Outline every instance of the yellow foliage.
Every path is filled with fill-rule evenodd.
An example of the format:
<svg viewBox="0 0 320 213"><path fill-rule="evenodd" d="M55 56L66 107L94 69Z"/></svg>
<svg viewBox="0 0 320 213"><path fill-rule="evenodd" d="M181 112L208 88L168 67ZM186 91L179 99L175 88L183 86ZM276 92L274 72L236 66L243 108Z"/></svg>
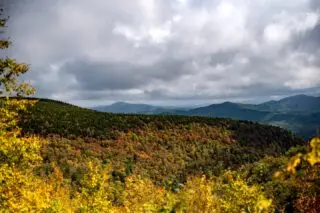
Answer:
<svg viewBox="0 0 320 213"><path fill-rule="evenodd" d="M114 208L114 211L119 212L189 212L193 213L202 212L207 213L216 212L220 213L225 212L251 212L256 213L269 212L273 212L272 200L266 199L259 188L255 186L248 186L243 180L232 180L228 183L223 183L217 180L208 179L204 176L190 178L178 193L172 193L154 185L150 180L144 179L138 176L130 176L126 181L126 188L124 194L124 200L123 207L118 207Z"/></svg>
<svg viewBox="0 0 320 213"><path fill-rule="evenodd" d="M1 160L0 169L0 207L3 212L36 212L49 206L49 196L48 187L38 178L33 175L33 168L34 168L41 163L40 149L41 145L40 139L36 137L26 137L22 138L20 135L20 130L17 126L18 116L18 111L25 110L26 106L29 102L25 100L15 100L3 99L1 101L0 116L0 156Z"/></svg>
<svg viewBox="0 0 320 213"><path fill-rule="evenodd" d="M81 192L77 194L76 198L79 206L78 211L83 212L112 212L111 206L112 207L110 199L111 195L111 188L109 184L109 176L110 170L108 167L104 167L100 164L89 161L87 164L87 168L88 170L85 175L81 184L82 185Z"/></svg>
<svg viewBox="0 0 320 213"><path fill-rule="evenodd" d="M313 138L310 143L310 145L312 149L312 151L306 155L307 162L308 161L311 165L312 166L313 166L318 163L320 163L320 137L316 137L318 138Z"/></svg>
<svg viewBox="0 0 320 213"><path fill-rule="evenodd" d="M195 177L188 180L183 190L179 194L178 196L180 200L181 200L183 205L180 211L182 210L188 212L205 212L203 213L210 212L221 212L220 206L219 206L218 202L218 198L214 193L213 188L214 182L211 180L207 180L206 177L202 176L203 177Z"/></svg>
<svg viewBox="0 0 320 213"><path fill-rule="evenodd" d="M28 211L26 212L35 211L41 209L47 208L49 199L46 187L41 187L40 181L29 174L18 170L14 168L7 165L1 165L0 170L0 182L2 183L0 187L0 210L8 212L17 212Z"/></svg>
<svg viewBox="0 0 320 213"><path fill-rule="evenodd" d="M286 171L290 172L291 174L295 174L296 172L296 167L301 164L302 159L306 160L311 166L313 166L318 163L320 163L320 137L315 137L317 138L313 138L310 143L311 149L312 150L308 153L304 155L300 153L299 153L295 156L291 158L287 166ZM277 172L274 176L280 176L281 172Z"/></svg>
<svg viewBox="0 0 320 213"><path fill-rule="evenodd" d="M124 207L117 210L119 212L160 212L158 211L173 208L170 206L170 202L165 202L170 200L169 192L166 196L165 190L161 188L154 185L150 180L144 179L138 176L131 176L126 179L126 188L124 194Z"/></svg>
<svg viewBox="0 0 320 213"><path fill-rule="evenodd" d="M287 171L293 174L295 174L296 170L296 168L301 162L302 153L301 155L300 153L298 154L290 159L290 160L287 166Z"/></svg>
<svg viewBox="0 0 320 213"><path fill-rule="evenodd" d="M217 202L220 208L221 212L228 212L232 213L245 212L259 213L266 212L274 212L274 208L272 204L272 200L266 198L259 187L255 185L251 186L248 186L245 181L240 179L230 180L227 184L222 184L218 182L214 185L214 191L218 198Z"/></svg>

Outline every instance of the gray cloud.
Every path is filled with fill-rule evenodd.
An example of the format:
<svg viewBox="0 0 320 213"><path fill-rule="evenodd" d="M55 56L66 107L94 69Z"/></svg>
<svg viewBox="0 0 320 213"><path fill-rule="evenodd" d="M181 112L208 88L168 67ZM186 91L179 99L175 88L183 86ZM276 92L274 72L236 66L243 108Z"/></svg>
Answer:
<svg viewBox="0 0 320 213"><path fill-rule="evenodd" d="M109 62L100 62L90 61L85 58L83 59L77 59L66 63L58 70L62 74L69 74L73 76L76 82L74 89L95 91L108 90L122 90L140 88L153 83L156 80L171 82L182 76L180 75L188 74L191 70L187 68L188 62L167 59L151 65L137 65L133 63L129 63L123 62L119 63Z"/></svg>
<svg viewBox="0 0 320 213"><path fill-rule="evenodd" d="M319 23L316 27L309 31L306 37L305 36L305 41L306 45L314 51L314 52L319 51L320 45L320 21Z"/></svg>
<svg viewBox="0 0 320 213"><path fill-rule="evenodd" d="M311 3L311 8L313 8L315 10L319 10L320 8L320 2L317 0L312 0L310 1Z"/></svg>
<svg viewBox="0 0 320 213"><path fill-rule="evenodd" d="M317 0L263 1L176 0L172 1L140 0L135 1L121 0L116 2L101 0L88 1L84 0L55 1L43 0L15 0L12 7L8 32L14 43L10 55L32 64L31 71L24 77L31 80L38 89L40 96L70 101L87 101L99 103L103 100L159 101L163 103L174 100L190 101L197 100L207 102L211 100L234 99L245 100L260 96L268 97L286 95L302 92L309 93L319 90L320 80L320 45L319 4Z"/></svg>

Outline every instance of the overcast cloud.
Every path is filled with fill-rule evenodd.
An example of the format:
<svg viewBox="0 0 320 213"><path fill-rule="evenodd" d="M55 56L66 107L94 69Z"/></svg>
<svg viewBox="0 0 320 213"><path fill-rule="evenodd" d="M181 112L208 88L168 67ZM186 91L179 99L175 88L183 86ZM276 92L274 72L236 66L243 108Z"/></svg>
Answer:
<svg viewBox="0 0 320 213"><path fill-rule="evenodd" d="M25 78L31 81L37 88L39 96L82 104L98 105L104 102L116 100L158 103L168 105L175 103L208 103L222 100L255 101L301 93L320 94L320 0L292 0L288 1L270 0L228 0L224 1L212 0L120 0L116 1L98 0L17 0L10 3L10 19L8 32L14 45L9 54L31 65L31 70Z"/></svg>

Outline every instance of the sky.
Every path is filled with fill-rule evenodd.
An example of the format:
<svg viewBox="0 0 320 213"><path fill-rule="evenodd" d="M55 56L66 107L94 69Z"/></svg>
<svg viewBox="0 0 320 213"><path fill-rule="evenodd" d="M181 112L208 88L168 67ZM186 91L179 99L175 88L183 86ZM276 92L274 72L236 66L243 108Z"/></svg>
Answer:
<svg viewBox="0 0 320 213"><path fill-rule="evenodd" d="M6 33L14 44L7 54L31 65L30 71L22 78L31 82L38 90L37 96L61 100L84 106L102 105L116 101L124 101L165 105L194 105L227 101L248 102L258 102L298 94L320 95L320 0L219 0L100 0L6 0L6 7L10 17Z"/></svg>

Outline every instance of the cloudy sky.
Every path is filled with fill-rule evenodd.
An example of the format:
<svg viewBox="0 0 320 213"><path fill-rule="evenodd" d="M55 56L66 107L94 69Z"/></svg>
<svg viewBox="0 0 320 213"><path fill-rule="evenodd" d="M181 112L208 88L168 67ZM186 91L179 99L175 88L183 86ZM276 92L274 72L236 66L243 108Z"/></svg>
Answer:
<svg viewBox="0 0 320 213"><path fill-rule="evenodd" d="M82 105L99 105L117 100L172 105L181 105L222 102L226 100L248 102L256 102L300 93L320 95L320 0L314 0L175 0L13 0L9 0L7 6L11 17L7 31L14 45L8 54L24 62L31 64L31 71L24 77L33 83L38 91L38 96L57 99Z"/></svg>

